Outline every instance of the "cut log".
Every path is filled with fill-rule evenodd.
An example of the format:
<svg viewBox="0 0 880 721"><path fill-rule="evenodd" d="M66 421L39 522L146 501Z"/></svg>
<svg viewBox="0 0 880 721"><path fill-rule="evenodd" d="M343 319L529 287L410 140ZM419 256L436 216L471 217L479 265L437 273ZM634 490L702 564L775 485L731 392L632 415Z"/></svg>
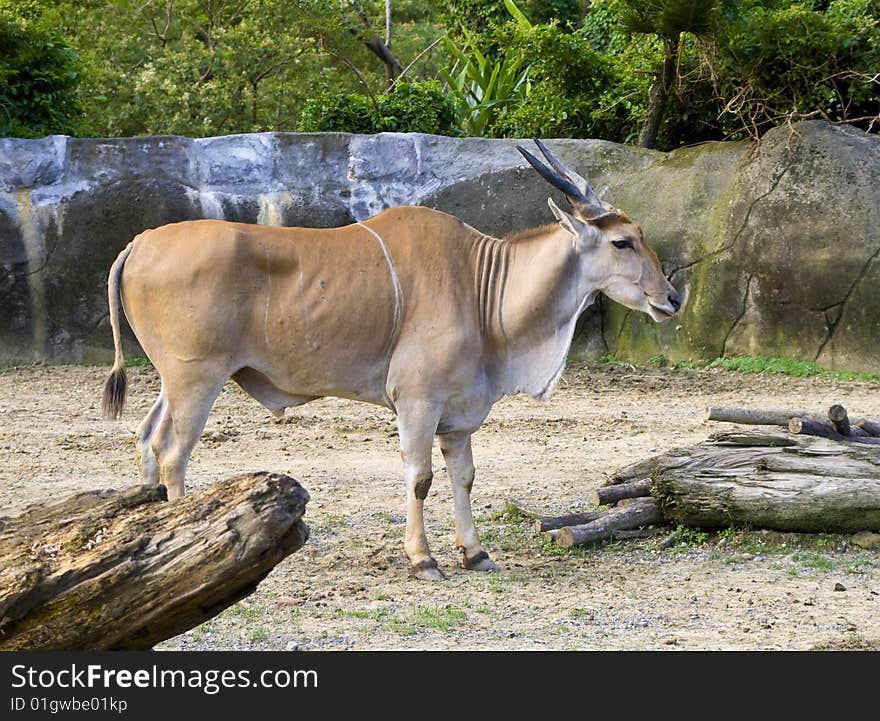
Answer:
<svg viewBox="0 0 880 721"><path fill-rule="evenodd" d="M651 498L643 498L640 503L634 503L623 508L615 508L599 519L586 524L566 527L558 530L555 539L558 545L565 547L585 545L610 539L616 531L628 530L663 522L663 517L659 509Z"/></svg>
<svg viewBox="0 0 880 721"><path fill-rule="evenodd" d="M592 494L592 502L596 505L612 505L623 499L650 496L650 484L648 479L629 483L623 483L601 487Z"/></svg>
<svg viewBox="0 0 880 721"><path fill-rule="evenodd" d="M548 532L568 526L585 524L597 519L608 513L608 510L597 510L568 514L560 516L543 517L537 520L534 525L536 531L540 533Z"/></svg>
<svg viewBox="0 0 880 721"><path fill-rule="evenodd" d="M862 437L872 435L860 427L852 423L848 416L846 408L839 404L834 404L829 408L828 417L834 430L840 434L846 436L858 436Z"/></svg>
<svg viewBox="0 0 880 721"><path fill-rule="evenodd" d="M839 441L868 444L871 445L880 445L880 439L865 435L861 436L848 435L843 435L839 433L828 423L807 418L794 417L789 420L788 427L789 432L795 434L803 434L821 437Z"/></svg>
<svg viewBox="0 0 880 721"><path fill-rule="evenodd" d="M231 478L174 502L165 502L164 486L143 486L78 494L60 501L28 508L18 517L0 518L0 650L142 650L200 624L252 592L273 567L307 541L309 528L301 521L309 495L298 482L282 474L254 473Z"/></svg>
<svg viewBox="0 0 880 721"><path fill-rule="evenodd" d="M710 421L715 421L735 423L747 425L770 425L787 426L791 417L811 417L809 411L791 411L774 409L770 410L711 406L707 408L705 420Z"/></svg>
<svg viewBox="0 0 880 721"><path fill-rule="evenodd" d="M666 519L674 524L710 528L736 526L799 532L828 532L849 533L864 530L880 531L880 448L868 444L836 443L809 436L787 436L787 444L767 445L768 433L757 433L757 444L751 444L745 431L734 434L718 434L705 443L654 457L652 494Z"/></svg>
<svg viewBox="0 0 880 721"><path fill-rule="evenodd" d="M837 404L833 404L828 411L828 417L835 431L842 435L850 435L851 431L851 427L847 412L844 406Z"/></svg>

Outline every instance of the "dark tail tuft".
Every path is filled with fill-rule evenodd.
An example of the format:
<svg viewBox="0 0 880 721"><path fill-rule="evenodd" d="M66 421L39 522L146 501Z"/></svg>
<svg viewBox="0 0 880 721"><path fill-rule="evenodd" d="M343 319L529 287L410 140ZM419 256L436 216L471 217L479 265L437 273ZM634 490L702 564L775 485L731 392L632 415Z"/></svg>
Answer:
<svg viewBox="0 0 880 721"><path fill-rule="evenodd" d="M109 420L116 420L121 416L126 397L127 385L127 375L125 367L115 367L108 378L105 385L102 402L102 408L103 416Z"/></svg>

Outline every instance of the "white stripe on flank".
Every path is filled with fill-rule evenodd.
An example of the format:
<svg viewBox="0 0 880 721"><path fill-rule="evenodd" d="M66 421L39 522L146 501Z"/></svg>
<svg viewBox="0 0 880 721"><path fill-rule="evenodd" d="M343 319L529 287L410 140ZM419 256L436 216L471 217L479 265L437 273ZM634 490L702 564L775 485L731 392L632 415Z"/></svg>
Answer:
<svg viewBox="0 0 880 721"><path fill-rule="evenodd" d="M390 353L392 345L398 337L402 321L402 292L398 277L386 246L379 234L359 221L356 223L369 232L378 242L387 263L394 295L394 300L395 304L393 316L393 325L391 337L389 339L387 353Z"/></svg>

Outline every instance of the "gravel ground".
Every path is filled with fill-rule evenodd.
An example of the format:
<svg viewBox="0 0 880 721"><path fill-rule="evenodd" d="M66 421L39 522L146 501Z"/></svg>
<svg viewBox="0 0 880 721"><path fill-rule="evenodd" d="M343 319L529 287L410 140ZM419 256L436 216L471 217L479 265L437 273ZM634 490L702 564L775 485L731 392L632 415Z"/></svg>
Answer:
<svg viewBox="0 0 880 721"><path fill-rule="evenodd" d="M405 517L403 488L394 417L380 408L329 398L295 409L280 423L231 383L220 395L189 467L188 492L244 470L273 470L295 476L311 494L307 515L312 535L306 546L277 567L252 595L203 625L160 645L164 649L743 649L880 648L880 551L860 549L844 536L750 532L690 533L675 546L663 550L657 538L617 543L585 551L562 552L541 541L527 522L505 510L508 499L550 515L586 507L589 494L619 467L673 447L698 442L720 426L702 421L707 404L822 409L839 400L855 415L880 415L880 383L751 376L721 371L678 371L575 363L569 367L552 400L542 404L520 396L500 401L473 441L478 474L472 495L479 528L500 573L484 574L461 570L453 544L452 497L442 458L435 448L435 479L426 506L426 526L434 554L450 579L439 584L411 580L402 547ZM107 367L37 366L0 369L0 505L7 516L32 503L86 489L118 487L135 482L134 429L158 393L158 378L151 368L131 368L130 397L121 422L101 420L99 402Z"/></svg>

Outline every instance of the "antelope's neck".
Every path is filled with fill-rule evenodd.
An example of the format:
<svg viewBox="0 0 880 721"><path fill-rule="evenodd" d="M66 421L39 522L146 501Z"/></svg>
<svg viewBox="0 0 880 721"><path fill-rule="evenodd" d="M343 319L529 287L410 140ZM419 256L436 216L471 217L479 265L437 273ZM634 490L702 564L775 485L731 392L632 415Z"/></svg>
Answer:
<svg viewBox="0 0 880 721"><path fill-rule="evenodd" d="M528 238L511 241L483 237L477 247L476 275L481 327L487 350L486 368L498 394L512 395L521 392L540 399L548 397L562 374L571 344L578 315L596 296L596 290L585 283L581 266L582 260L575 251L567 234L555 225Z"/></svg>

